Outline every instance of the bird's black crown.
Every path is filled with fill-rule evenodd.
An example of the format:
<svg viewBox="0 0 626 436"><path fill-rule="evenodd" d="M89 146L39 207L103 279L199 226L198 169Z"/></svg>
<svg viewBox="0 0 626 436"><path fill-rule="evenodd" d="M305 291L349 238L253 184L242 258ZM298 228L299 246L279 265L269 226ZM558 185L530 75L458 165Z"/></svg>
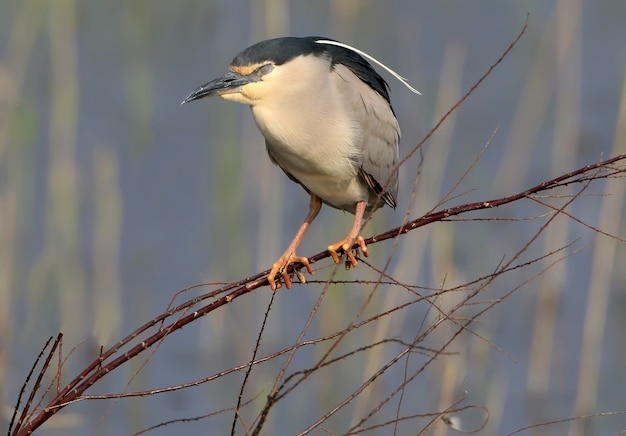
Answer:
<svg viewBox="0 0 626 436"><path fill-rule="evenodd" d="M286 37L270 39L259 42L245 49L236 56L231 63L232 66L244 66L263 63L268 61L277 65L281 65L299 56L315 55L328 57L332 68L338 64L346 66L361 80L386 99L390 104L390 98L386 81L380 76L367 60L355 52L344 47L314 42L320 40L333 40L329 38L315 36L308 37Z"/></svg>

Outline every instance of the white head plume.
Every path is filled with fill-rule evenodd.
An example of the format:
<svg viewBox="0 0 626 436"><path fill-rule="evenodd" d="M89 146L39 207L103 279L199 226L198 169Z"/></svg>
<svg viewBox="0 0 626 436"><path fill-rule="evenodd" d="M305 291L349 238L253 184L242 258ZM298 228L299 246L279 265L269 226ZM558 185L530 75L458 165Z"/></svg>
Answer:
<svg viewBox="0 0 626 436"><path fill-rule="evenodd" d="M352 51L364 57L380 66L406 86L409 90L418 95L422 94L416 89L409 84L406 78L403 77L387 66L370 55L358 49L347 44L336 41L330 40L321 39L315 41L316 43L332 45L338 46Z"/></svg>

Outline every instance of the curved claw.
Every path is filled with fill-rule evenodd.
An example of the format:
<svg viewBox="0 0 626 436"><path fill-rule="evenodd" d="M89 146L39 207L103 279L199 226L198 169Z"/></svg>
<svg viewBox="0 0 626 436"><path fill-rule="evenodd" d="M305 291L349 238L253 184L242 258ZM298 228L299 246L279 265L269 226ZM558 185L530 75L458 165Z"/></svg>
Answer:
<svg viewBox="0 0 626 436"><path fill-rule="evenodd" d="M355 267L359 264L356 258L360 249L365 257L369 256L368 250L363 237L359 235L355 240L349 237L345 239L329 246L328 250L335 263L340 263L340 257L337 252L339 250L343 250L346 254L347 258L346 263L346 267L348 270L350 266ZM352 250L351 248L355 243L359 245Z"/></svg>
<svg viewBox="0 0 626 436"><path fill-rule="evenodd" d="M306 268L309 274L314 274L314 272L307 257L296 256L294 252L289 252L280 257L272 266L267 278L271 288L274 291L281 287L280 279L281 277L287 289L290 289L292 285L293 272L290 276L287 271L290 264L301 263ZM306 283L306 280L301 271L295 271L301 283ZM278 275L278 281L276 279Z"/></svg>

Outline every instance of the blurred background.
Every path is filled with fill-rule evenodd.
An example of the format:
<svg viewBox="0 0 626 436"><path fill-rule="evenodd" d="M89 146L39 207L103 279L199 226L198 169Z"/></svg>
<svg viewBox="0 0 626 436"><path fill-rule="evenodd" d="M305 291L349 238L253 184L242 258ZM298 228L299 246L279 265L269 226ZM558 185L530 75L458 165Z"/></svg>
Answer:
<svg viewBox="0 0 626 436"><path fill-rule="evenodd" d="M398 210L381 209L363 232L366 237L427 212L453 187L496 131L488 150L446 206L513 194L564 172L625 151L623 91L626 68L626 2L618 0L527 0L522 2L437 0L201 1L3 0L0 4L0 399L3 405L0 429L4 429L25 376L48 336L64 332L64 354L76 348L63 369L65 382L96 356L100 345L108 346L162 312L177 290L196 283L236 281L269 267L283 251L307 212L308 196L270 163L248 108L216 99L180 106L181 99L198 86L226 72L232 57L252 43L269 37L323 35L357 46L395 69L424 94L418 98L386 74L402 131L401 156L410 151L458 98L492 65L521 29L529 13L529 28L519 45L423 148L424 164L412 202L419 155L402 167ZM440 359L407 388L406 400L417 414L442 410L464 394L467 403L485 405L491 416L482 434L504 434L534 423L626 408L626 315L626 246L562 216L524 253L527 261L574 242L562 255L574 253L535 278L555 257L506 276L492 285L482 300L496 299L528 279L522 288L482 317L473 334L461 335L451 348L459 354ZM169 337L129 386L127 382L143 364L141 359L109 375L87 393L106 393L163 387L197 379L248 361L270 294L262 289ZM502 258L511 259L546 220L443 222L401 237L389 270L397 280L435 289L464 283L493 272ZM129 434L166 420L198 416L235 404L243 374L237 373L201 387L143 399L76 403L50 422L42 434ZM342 384L365 379L389 356L370 355L368 361L327 373L320 383L297 390L271 414L265 434L296 434L336 403ZM279 292L262 346L265 354L293 344L323 284L313 284ZM624 180L596 183L567 210L591 226L624 238ZM343 328L369 292L353 284L332 287L310 335L322 335ZM312 255L346 234L353 216L325 207L303 242L299 255ZM401 370L391 374L366 400L354 402L323 427L332 434L340 434L403 380ZM626 428L626 415L597 418L529 431L524 434L614 434ZM425 304L384 320L374 334L413 338L433 315ZM180 432L223 434L230 430L231 414L158 429L157 434ZM471 217L527 218L550 212L528 200ZM249 393L264 399L278 371L279 360L256 369ZM397 306L407 295L389 286L376 293L372 311ZM373 245L370 261L382 268L394 243ZM375 278L365 267L338 273L337 279ZM398 434L416 434L428 421L405 422ZM323 282L333 269L329 260L317 264L315 278ZM428 336L434 349L451 334L445 327ZM446 425L435 425L428 434L455 434ZM316 356L317 350L297 355L303 367ZM469 429L478 418L469 416L462 421ZM573 186L558 192L564 196L578 190ZM453 306L457 295L439 303ZM384 428L367 434L390 434Z"/></svg>

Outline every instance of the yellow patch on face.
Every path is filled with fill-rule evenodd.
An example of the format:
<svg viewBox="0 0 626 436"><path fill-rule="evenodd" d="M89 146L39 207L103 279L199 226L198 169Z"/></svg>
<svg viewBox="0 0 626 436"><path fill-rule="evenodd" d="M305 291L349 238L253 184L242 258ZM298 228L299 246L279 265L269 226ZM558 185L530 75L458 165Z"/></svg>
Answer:
<svg viewBox="0 0 626 436"><path fill-rule="evenodd" d="M247 100L247 104L253 104L254 101L260 99L259 92L259 85L261 88L263 87L262 82L258 82L252 83L246 85L241 88L240 93L243 99Z"/></svg>
<svg viewBox="0 0 626 436"><path fill-rule="evenodd" d="M230 66L230 71L245 76L249 75L253 73L259 68L264 65L266 64L263 63L260 63L256 64L247 65L239 66Z"/></svg>

